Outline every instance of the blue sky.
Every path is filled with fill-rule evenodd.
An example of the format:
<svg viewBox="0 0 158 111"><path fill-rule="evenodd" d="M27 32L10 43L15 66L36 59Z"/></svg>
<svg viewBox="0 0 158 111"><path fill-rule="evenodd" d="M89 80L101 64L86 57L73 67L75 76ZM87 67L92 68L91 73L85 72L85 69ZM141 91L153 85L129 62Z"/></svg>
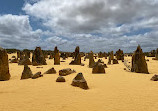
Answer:
<svg viewBox="0 0 158 111"><path fill-rule="evenodd" d="M158 0L116 0L81 0L77 1L71 0L11 0L1 0L0 3L0 46L7 48L12 48L25 49L23 48L33 49L37 46L41 46L43 50L46 49L53 50L56 45L59 49L63 51L74 51L75 47L79 44L81 51L88 52L92 50L95 52L104 51L109 52L107 51L122 49L126 52L133 52L136 48L139 43L142 47L144 51L149 51L158 47L157 40L158 42L158 30L157 32L158 24L158 16L157 12L158 8Z"/></svg>
<svg viewBox="0 0 158 111"><path fill-rule="evenodd" d="M24 1L22 0L0 0L0 8L1 6L0 10L0 14L13 14L20 15L18 14L23 14L25 13L21 10L24 4Z"/></svg>

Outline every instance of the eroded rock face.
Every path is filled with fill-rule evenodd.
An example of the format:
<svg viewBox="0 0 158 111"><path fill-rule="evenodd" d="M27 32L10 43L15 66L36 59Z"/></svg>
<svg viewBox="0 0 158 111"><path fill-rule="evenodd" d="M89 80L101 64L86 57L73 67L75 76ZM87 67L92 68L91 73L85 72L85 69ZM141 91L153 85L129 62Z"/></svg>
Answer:
<svg viewBox="0 0 158 111"><path fill-rule="evenodd" d="M20 58L20 51L17 51L17 59Z"/></svg>
<svg viewBox="0 0 158 111"><path fill-rule="evenodd" d="M32 62L33 67L34 66L38 66L38 64L35 60L34 62Z"/></svg>
<svg viewBox="0 0 158 111"><path fill-rule="evenodd" d="M35 51L34 51L32 59L32 63L36 62L38 65L47 65L44 54L43 53L40 47L36 47Z"/></svg>
<svg viewBox="0 0 158 111"><path fill-rule="evenodd" d="M96 62L92 70L92 73L95 74L103 73L104 75L105 72L105 68L104 70L105 66L103 64L103 62L102 64L100 59L99 58L98 62Z"/></svg>
<svg viewBox="0 0 158 111"><path fill-rule="evenodd" d="M112 50L110 53L110 57L112 61L114 59L114 55Z"/></svg>
<svg viewBox="0 0 158 111"><path fill-rule="evenodd" d="M14 59L11 59L10 63L18 63L18 62L17 58L12 58Z"/></svg>
<svg viewBox="0 0 158 111"><path fill-rule="evenodd" d="M44 55L45 56L43 57L48 58L48 54L45 50Z"/></svg>
<svg viewBox="0 0 158 111"><path fill-rule="evenodd" d="M95 62L93 56L93 52L92 51L88 54L89 62L89 68L93 68L95 64Z"/></svg>
<svg viewBox="0 0 158 111"><path fill-rule="evenodd" d="M140 46L138 46L132 57L132 66L131 71L133 72L140 73L144 73L149 74L147 64L145 59L145 55L144 55L142 50Z"/></svg>
<svg viewBox="0 0 158 111"><path fill-rule="evenodd" d="M113 64L119 64L117 60L115 59L113 59Z"/></svg>
<svg viewBox="0 0 158 111"><path fill-rule="evenodd" d="M123 50L119 49L120 50L116 51L116 56L117 60L124 60L124 55Z"/></svg>
<svg viewBox="0 0 158 111"><path fill-rule="evenodd" d="M158 81L158 75L154 75L150 80L154 81Z"/></svg>
<svg viewBox="0 0 158 111"><path fill-rule="evenodd" d="M56 71L52 66L52 68L45 72L44 74L55 74L56 72Z"/></svg>
<svg viewBox="0 0 158 111"><path fill-rule="evenodd" d="M61 76L59 76L56 80L56 82L66 82L65 78Z"/></svg>
<svg viewBox="0 0 158 111"><path fill-rule="evenodd" d="M60 58L59 51L56 46L54 49L54 55L55 53L54 58L54 65L60 65Z"/></svg>
<svg viewBox="0 0 158 111"><path fill-rule="evenodd" d="M59 75L62 76L67 76L67 75L77 72L74 70L70 70L72 69L69 68L65 69L59 70Z"/></svg>
<svg viewBox="0 0 158 111"><path fill-rule="evenodd" d="M40 73L42 72L38 72L32 76L32 79L36 79L40 77L42 77L44 76Z"/></svg>
<svg viewBox="0 0 158 111"><path fill-rule="evenodd" d="M103 58L103 53L101 52L98 53L98 58Z"/></svg>
<svg viewBox="0 0 158 111"><path fill-rule="evenodd" d="M83 74L82 73L78 73L77 75L73 80L71 85L77 87L79 87L86 90L86 89L90 89L89 88L87 84L87 82L83 76Z"/></svg>
<svg viewBox="0 0 158 111"><path fill-rule="evenodd" d="M155 56L156 60L158 60L158 48L157 48Z"/></svg>
<svg viewBox="0 0 158 111"><path fill-rule="evenodd" d="M10 79L9 66L8 62L8 58L7 51L5 49L1 48L0 49L0 81L5 81Z"/></svg>
<svg viewBox="0 0 158 111"><path fill-rule="evenodd" d="M27 79L32 78L33 75L31 70L29 66L28 68L28 65L24 65L24 69L22 73L21 79Z"/></svg>
<svg viewBox="0 0 158 111"><path fill-rule="evenodd" d="M71 61L70 65L81 65L81 57L79 51L79 46L77 46L74 53L75 56L74 61Z"/></svg>
<svg viewBox="0 0 158 111"><path fill-rule="evenodd" d="M21 60L19 61L18 65L23 65L27 64L28 65L32 65L32 64L28 56L26 56Z"/></svg>

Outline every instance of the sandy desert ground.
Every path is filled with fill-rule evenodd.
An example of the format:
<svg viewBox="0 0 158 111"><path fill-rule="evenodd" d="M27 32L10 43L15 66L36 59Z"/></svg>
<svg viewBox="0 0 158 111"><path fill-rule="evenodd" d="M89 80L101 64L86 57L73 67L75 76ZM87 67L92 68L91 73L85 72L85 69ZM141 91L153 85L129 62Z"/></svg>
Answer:
<svg viewBox="0 0 158 111"><path fill-rule="evenodd" d="M66 81L65 83L59 83L55 82L59 74L48 74L43 77L36 79L20 80L21 75L23 70L23 66L19 66L15 63L9 64L11 77L10 81L4 81L0 82L0 111L158 111L158 82L150 81L150 79L154 74L158 74L158 61L153 61L152 58L146 58L150 60L147 63L150 74L144 74L132 73L124 70L125 66L120 60L118 65L108 65L108 68L106 68L106 74L92 74L92 69L87 67L89 60L83 61L82 57L82 62L86 66L69 65L71 58L70 58L65 61L67 62L62 62L61 65L54 65L54 60L47 59L47 64L49 65L41 66L44 68L36 68L36 66L29 66L34 74L39 71L43 73L50 68L53 67L55 68L57 72L61 69L65 68L69 68L73 69L77 71L77 73L72 74L65 77ZM82 72L87 82L90 89L88 90L84 90L78 87L74 87L70 85L73 79L79 71ZM107 64L108 59L101 59ZM9 54L9 59L13 55L17 54ZM128 57L124 58L130 60L131 59Z"/></svg>

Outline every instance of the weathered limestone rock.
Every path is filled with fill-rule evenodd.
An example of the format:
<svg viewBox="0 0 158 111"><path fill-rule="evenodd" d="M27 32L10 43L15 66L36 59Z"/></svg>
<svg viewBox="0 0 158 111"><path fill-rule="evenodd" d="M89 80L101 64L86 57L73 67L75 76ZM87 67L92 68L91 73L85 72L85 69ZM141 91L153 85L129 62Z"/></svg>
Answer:
<svg viewBox="0 0 158 111"><path fill-rule="evenodd" d="M19 65L23 65L27 64L28 65L32 65L32 64L28 56L25 56L22 61L21 59L18 64Z"/></svg>
<svg viewBox="0 0 158 111"><path fill-rule="evenodd" d="M89 68L93 68L95 64L95 62L93 56L93 52L92 51L88 54L89 60Z"/></svg>
<svg viewBox="0 0 158 111"><path fill-rule="evenodd" d="M96 62L92 70L93 75L94 74L101 73L105 73L105 69L103 68L106 67L102 64L100 59L99 58L98 62Z"/></svg>
<svg viewBox="0 0 158 111"><path fill-rule="evenodd" d="M44 52L44 57L47 58L48 58L48 53L46 52Z"/></svg>
<svg viewBox="0 0 158 111"><path fill-rule="evenodd" d="M36 79L37 78L42 77L44 76L40 73L42 72L38 72L32 76L32 79Z"/></svg>
<svg viewBox="0 0 158 111"><path fill-rule="evenodd" d="M74 61L71 61L70 65L81 65L81 57L79 51L79 46L77 46L74 53L75 57Z"/></svg>
<svg viewBox="0 0 158 111"><path fill-rule="evenodd" d="M60 65L60 58L59 51L56 46L54 49L54 55L55 53L54 58L54 65Z"/></svg>
<svg viewBox="0 0 158 111"><path fill-rule="evenodd" d="M149 74L147 64L145 59L145 55L144 55L142 50L140 46L141 45L139 45L134 53L132 57L132 66L131 71L133 72L140 73L144 73Z"/></svg>
<svg viewBox="0 0 158 111"><path fill-rule="evenodd" d="M113 64L119 64L117 60L115 59L113 59Z"/></svg>
<svg viewBox="0 0 158 111"><path fill-rule="evenodd" d="M38 64L35 60L34 62L32 62L33 67L34 66L38 66Z"/></svg>
<svg viewBox="0 0 158 111"><path fill-rule="evenodd" d="M154 81L158 81L158 75L154 75L150 80Z"/></svg>
<svg viewBox="0 0 158 111"><path fill-rule="evenodd" d="M111 63L111 56L109 56L108 63L109 66Z"/></svg>
<svg viewBox="0 0 158 111"><path fill-rule="evenodd" d="M37 62L38 65L47 65L44 55L40 47L36 47L35 51L34 51L32 59L32 63Z"/></svg>
<svg viewBox="0 0 158 111"><path fill-rule="evenodd" d="M11 59L10 63L18 63L18 62L17 58L13 58L15 59Z"/></svg>
<svg viewBox="0 0 158 111"><path fill-rule="evenodd" d="M112 50L110 53L111 60L115 59L114 58L114 55Z"/></svg>
<svg viewBox="0 0 158 111"><path fill-rule="evenodd" d="M83 76L83 74L82 73L78 73L77 75L73 80L71 85L77 87L79 87L86 90L89 89L88 84L87 86L87 82Z"/></svg>
<svg viewBox="0 0 158 111"><path fill-rule="evenodd" d="M103 53L101 52L98 53L98 58L103 58Z"/></svg>
<svg viewBox="0 0 158 111"><path fill-rule="evenodd" d="M20 51L17 51L17 59L20 58Z"/></svg>
<svg viewBox="0 0 158 111"><path fill-rule="evenodd" d="M28 68L28 65L24 65L24 69L22 73L21 79L27 79L32 78L33 75L31 70L29 66Z"/></svg>
<svg viewBox="0 0 158 111"><path fill-rule="evenodd" d="M69 68L65 69L59 70L59 75L62 76L66 76L73 73L77 73L76 72L75 70L70 70L72 69Z"/></svg>
<svg viewBox="0 0 158 111"><path fill-rule="evenodd" d="M52 66L52 68L45 72L44 74L55 74L56 72L56 71Z"/></svg>
<svg viewBox="0 0 158 111"><path fill-rule="evenodd" d="M116 51L116 56L117 60L124 60L124 55L123 50L119 49L120 50Z"/></svg>
<svg viewBox="0 0 158 111"><path fill-rule="evenodd" d="M152 59L154 60L158 60L158 48L157 48L155 56L156 57Z"/></svg>
<svg viewBox="0 0 158 111"><path fill-rule="evenodd" d="M59 76L56 80L56 82L66 82L65 78L61 76Z"/></svg>
<svg viewBox="0 0 158 111"><path fill-rule="evenodd" d="M0 81L5 81L10 79L9 66L8 62L8 58L7 51L5 49L1 48L0 49Z"/></svg>

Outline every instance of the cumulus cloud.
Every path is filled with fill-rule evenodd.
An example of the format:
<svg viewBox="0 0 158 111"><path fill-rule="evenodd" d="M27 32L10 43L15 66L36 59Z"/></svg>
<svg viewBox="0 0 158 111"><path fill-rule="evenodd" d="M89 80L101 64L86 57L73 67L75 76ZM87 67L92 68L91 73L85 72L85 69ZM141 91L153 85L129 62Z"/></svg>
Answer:
<svg viewBox="0 0 158 111"><path fill-rule="evenodd" d="M6 15L0 15L0 43L2 47L7 48L16 48L20 49L27 48L31 48L36 47L34 46L38 44L36 43L40 41L40 35L42 34L42 30L38 29L38 30L33 31L31 25L30 27L29 18L28 16L20 15L21 16L8 14Z"/></svg>
<svg viewBox="0 0 158 111"><path fill-rule="evenodd" d="M78 33L88 33L93 32L105 27L109 27L114 24L114 25L121 24L127 24L137 22L135 21L139 19L146 18L157 17L156 12L157 14L156 10L158 10L158 4L157 0L116 0L118 1L112 0L81 0L77 1L73 0L39 0L39 1L33 4L27 3L26 4L23 9L28 14L43 20L44 25L45 25L54 29L59 29L63 31L68 31ZM149 22L154 22L154 20Z"/></svg>
<svg viewBox="0 0 158 111"><path fill-rule="evenodd" d="M157 32L158 24L158 17L157 13L158 7L158 0L77 0L79 1L73 0L25 0L24 8L23 6L22 10L28 15L0 15L0 44L4 47L27 48L31 48L37 46L35 45L41 46L45 49L53 49L57 45L60 50L67 51L73 51L78 44L81 48L81 51L88 51L92 50L96 52L101 51L109 51L113 50L116 51L120 48L127 52L132 52L136 47L139 43L141 45L144 51L149 51L158 47L156 43L158 40L158 30ZM41 29L33 30L29 22L29 16L35 18L34 22L40 20L44 28L48 29L46 32Z"/></svg>
<svg viewBox="0 0 158 111"><path fill-rule="evenodd" d="M158 7L158 0L99 0L80 0L76 1L74 0L37 0L35 3L28 2L24 5L23 10L29 15L37 19L42 20L43 26L48 28L53 32L52 37L49 37L46 41L50 43L62 46L63 50L66 50L70 48L70 44L72 48L73 47L79 45L82 51L89 51L91 50L96 51L104 51L117 50L119 47L128 52L134 50L138 44L142 45L143 49L146 51L156 48L158 45L154 42L158 40L156 35L158 26L158 17L157 13Z"/></svg>

